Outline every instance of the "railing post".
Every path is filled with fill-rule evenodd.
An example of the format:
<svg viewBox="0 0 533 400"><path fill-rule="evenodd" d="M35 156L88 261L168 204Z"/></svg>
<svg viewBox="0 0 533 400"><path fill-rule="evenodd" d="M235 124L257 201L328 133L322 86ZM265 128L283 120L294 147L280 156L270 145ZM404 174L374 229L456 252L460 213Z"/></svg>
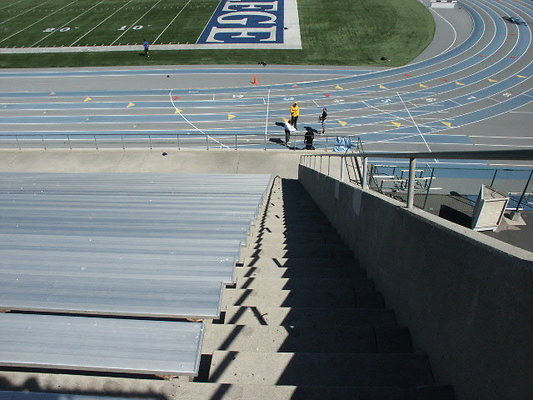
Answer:
<svg viewBox="0 0 533 400"><path fill-rule="evenodd" d="M411 210L414 206L414 193L415 179L416 159L414 158L410 158L409 167L409 180L408 185L407 204L407 208Z"/></svg>
<svg viewBox="0 0 533 400"><path fill-rule="evenodd" d="M125 150L125 146L124 139L123 135L121 135L121 141L123 149L124 150Z"/></svg>
<svg viewBox="0 0 533 400"><path fill-rule="evenodd" d="M149 142L150 150L154 149L152 147L152 142L151 135L149 135L148 138L149 138Z"/></svg>
<svg viewBox="0 0 533 400"><path fill-rule="evenodd" d="M98 145L97 140L95 135L93 136L95 144L95 149L98 150Z"/></svg>
<svg viewBox="0 0 533 400"><path fill-rule="evenodd" d="M490 185L490 187L493 187L498 171L498 169L495 169Z"/></svg>
<svg viewBox="0 0 533 400"><path fill-rule="evenodd" d="M206 134L205 138L206 136L206 150L209 150L209 144L208 137Z"/></svg>
<svg viewBox="0 0 533 400"><path fill-rule="evenodd" d="M21 150L21 146L18 138L18 134L16 137L16 140L19 150Z"/></svg>
<svg viewBox="0 0 533 400"><path fill-rule="evenodd" d="M344 157L341 156L340 159L340 174L339 178L341 182L344 180Z"/></svg>
<svg viewBox="0 0 533 400"><path fill-rule="evenodd" d="M533 175L533 169L530 174L526 184L517 204L516 210L514 211L518 212L522 201L525 196L525 194L530 183Z"/></svg>
<svg viewBox="0 0 533 400"><path fill-rule="evenodd" d="M235 134L235 150L238 150L238 136L239 135Z"/></svg>
<svg viewBox="0 0 533 400"><path fill-rule="evenodd" d="M180 149L180 135L178 134L176 135L177 139L177 147L179 151Z"/></svg>
<svg viewBox="0 0 533 400"><path fill-rule="evenodd" d="M44 150L48 150L46 148L46 145L44 139L44 135L41 135L43 146Z"/></svg>
<svg viewBox="0 0 533 400"><path fill-rule="evenodd" d="M70 139L70 135L67 135L67 138L70 150L72 150L72 147Z"/></svg>
<svg viewBox="0 0 533 400"><path fill-rule="evenodd" d="M327 175L330 176L330 168L331 160L331 156L328 155L327 158Z"/></svg>
<svg viewBox="0 0 533 400"><path fill-rule="evenodd" d="M362 188L365 190L369 189L368 188L368 159L367 157L363 157L363 161L362 176L361 178L362 182Z"/></svg>

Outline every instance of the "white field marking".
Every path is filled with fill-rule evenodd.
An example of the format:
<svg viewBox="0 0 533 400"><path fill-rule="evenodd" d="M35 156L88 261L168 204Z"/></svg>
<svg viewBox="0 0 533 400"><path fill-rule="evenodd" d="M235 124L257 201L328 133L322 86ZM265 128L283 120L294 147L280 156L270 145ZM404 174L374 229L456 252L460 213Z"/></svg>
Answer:
<svg viewBox="0 0 533 400"><path fill-rule="evenodd" d="M265 128L265 143L266 143L268 135L268 125L269 113L270 95L270 89L268 90L266 107Z"/></svg>
<svg viewBox="0 0 533 400"><path fill-rule="evenodd" d="M39 40L32 44L30 47L33 47L44 40L50 36L54 33L65 27L73 21L79 18L99 5L105 1L103 0L102 0L96 4L80 14L63 24L62 26L56 29L43 37Z"/></svg>
<svg viewBox="0 0 533 400"><path fill-rule="evenodd" d="M478 138L488 139L490 138L499 139L522 140L533 140L533 137L527 137L529 136L522 137L518 137L498 136L478 135L468 135L473 138Z"/></svg>
<svg viewBox="0 0 533 400"><path fill-rule="evenodd" d="M35 25L45 19L55 14L74 3L75 3L79 0L73 0L73 1L69 3L52 13L47 15L31 24L16 32L8 36L1 40L0 39L0 43L1 43L20 33L29 28Z"/></svg>
<svg viewBox="0 0 533 400"><path fill-rule="evenodd" d="M320 107L320 105L315 101L317 100L312 99L314 100L312 100L316 107Z"/></svg>
<svg viewBox="0 0 533 400"><path fill-rule="evenodd" d="M523 114L533 114L533 112L529 111L510 111L510 113Z"/></svg>
<svg viewBox="0 0 533 400"><path fill-rule="evenodd" d="M134 0L129 0L128 2L104 19L95 26L87 31L86 33L70 44L69 47L70 47L77 43L86 36L96 29L105 22L133 1Z"/></svg>
<svg viewBox="0 0 533 400"><path fill-rule="evenodd" d="M41 3L27 10L26 11L16 15L1 22L0 21L0 25L1 25L11 20L19 17L31 11L36 8L41 6L51 1L52 0L48 0L43 3ZM17 4L19 3L14 3ZM20 0L22 1L24 0ZM9 7L8 5L7 7Z"/></svg>
<svg viewBox="0 0 533 400"><path fill-rule="evenodd" d="M1 7L0 10L1 11L5 9L15 5L25 0L20 0L16 2L15 3L6 5L5 7ZM19 14L16 16L20 16L22 14ZM40 5L41 5L45 3L41 3Z"/></svg>
<svg viewBox="0 0 533 400"><path fill-rule="evenodd" d="M386 114L391 116L395 118L396 119L402 120L408 122L412 122L408 119L403 117L400 117L390 112L385 111L368 103L364 101L361 102L370 108L373 108L381 112L382 114ZM425 128L431 129L431 128L426 126L422 124L422 126L427 127ZM404 102L405 109L406 108L407 110L407 107ZM412 121L412 117L410 113L409 114ZM401 100L401 98L399 95L398 98L399 96Z"/></svg>
<svg viewBox="0 0 533 400"><path fill-rule="evenodd" d="M431 153L431 149L428 144L424 136L420 130L418 125L412 115L409 109L403 100L400 94L401 93L397 93L398 98L400 99L410 117L417 130L425 144L429 152L430 151ZM437 162L437 160L434 161Z"/></svg>
<svg viewBox="0 0 533 400"><path fill-rule="evenodd" d="M477 146L499 147L510 147L514 148L518 147L519 148L531 148L531 145L522 145L504 144L498 144L480 143L476 143Z"/></svg>
<svg viewBox="0 0 533 400"><path fill-rule="evenodd" d="M115 43L125 34L130 31L131 27L132 27L138 24L139 21L143 18L154 8L163 0L159 0L139 18L135 21L136 22L131 23L130 27L121 33L114 41L110 43L110 47L111 46Z"/></svg>
<svg viewBox="0 0 533 400"><path fill-rule="evenodd" d="M204 32L210 25L210 23L218 9L218 3L214 8L212 13L211 15L207 20L206 24L205 24L203 29L199 35L196 42L195 43L197 44L198 39L203 36Z"/></svg>
<svg viewBox="0 0 533 400"><path fill-rule="evenodd" d="M208 138L211 139L217 143L222 147L228 148L229 149L230 148L214 138L210 136L195 125L191 122L184 116L182 112L178 114L190 125L199 132ZM172 90L170 90L169 94L169 98L174 110L178 109L178 107L176 107L172 97Z"/></svg>
<svg viewBox="0 0 533 400"><path fill-rule="evenodd" d="M164 33L173 23L176 19L188 5L192 0L189 0L176 15L169 23L153 41L152 44L155 44Z"/></svg>
<svg viewBox="0 0 533 400"><path fill-rule="evenodd" d="M439 56L447 52L453 47L457 40L457 32L454 26L446 19L437 12L437 11L430 7L429 9L444 21L452 28L454 36L453 39L452 43L444 50L437 55L438 56Z"/></svg>

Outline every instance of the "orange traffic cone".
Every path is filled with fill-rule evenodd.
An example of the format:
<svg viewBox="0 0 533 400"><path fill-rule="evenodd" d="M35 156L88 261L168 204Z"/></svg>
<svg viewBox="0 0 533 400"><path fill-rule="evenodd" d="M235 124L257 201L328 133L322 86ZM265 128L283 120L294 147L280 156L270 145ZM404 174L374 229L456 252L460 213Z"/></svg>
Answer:
<svg viewBox="0 0 533 400"><path fill-rule="evenodd" d="M260 84L258 80L256 75L254 75L253 80L251 83L254 85L258 85Z"/></svg>

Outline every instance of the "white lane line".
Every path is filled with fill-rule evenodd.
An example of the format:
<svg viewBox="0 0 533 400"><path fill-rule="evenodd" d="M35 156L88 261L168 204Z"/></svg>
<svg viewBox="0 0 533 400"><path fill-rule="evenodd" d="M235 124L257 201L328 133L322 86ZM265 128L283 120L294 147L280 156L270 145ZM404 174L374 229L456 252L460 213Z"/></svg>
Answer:
<svg viewBox="0 0 533 400"><path fill-rule="evenodd" d="M153 41L152 44L155 44L168 28L173 24L176 19L183 11L189 4L192 0L189 0L176 15L169 23L161 32Z"/></svg>
<svg viewBox="0 0 533 400"><path fill-rule="evenodd" d="M220 145L222 149L222 147L229 149L229 147L209 135L195 125L184 116L182 112L179 112L179 115L191 126L199 132L208 138L214 141ZM170 90L169 94L169 98L174 110L179 110L178 106L177 108L172 97L172 90Z"/></svg>
<svg viewBox="0 0 533 400"><path fill-rule="evenodd" d="M60 27L51 32L40 39L31 45L30 47L34 47L35 46L39 43L46 39L53 34L59 31L63 28L67 26L73 21L79 18L93 9L105 1L106 0L101 0L101 1L94 5L88 9L65 23Z"/></svg>
<svg viewBox="0 0 533 400"><path fill-rule="evenodd" d="M40 19L27 26L16 32L8 36L1 40L0 39L0 43L1 43L22 32L33 26L55 14L71 5L72 4L77 2L79 0L75 0L71 2L60 8L54 12L46 15Z"/></svg>
<svg viewBox="0 0 533 400"><path fill-rule="evenodd" d="M43 3L40 3L34 7L33 7L29 9L24 12L18 14L12 17L2 21L0 24L1 25L12 20L21 16L33 10L38 7L40 7L47 3L51 1L52 0L48 0ZM9 5L1 9L2 10L7 7L12 6L10 5ZM11 4L14 5L19 3L14 3L16 4Z"/></svg>
<svg viewBox="0 0 533 400"><path fill-rule="evenodd" d="M139 21L143 18L163 0L160 0L156 3L135 21L125 30L112 42L109 45L111 46L115 44L120 38L128 32L129 32L132 27L138 24Z"/></svg>
<svg viewBox="0 0 533 400"><path fill-rule="evenodd" d="M403 99L400 94L401 93L397 93L398 98L400 99L411 119L421 137L425 144L429 152L430 151L431 153L431 149L428 144L424 136L420 130L418 125L412 115L409 109L403 100ZM435 158L435 162L439 162L436 160Z"/></svg>
<svg viewBox="0 0 533 400"><path fill-rule="evenodd" d="M429 10L431 11L439 17L451 27L454 35L452 43L444 50L440 52L437 56L439 56L449 51L455 44L457 40L458 35L456 30L454 26L446 19L437 12L437 11L430 7Z"/></svg>
<svg viewBox="0 0 533 400"><path fill-rule="evenodd" d="M265 143L267 142L268 132L268 125L269 113L270 95L270 89L268 90L266 107L265 128Z"/></svg>

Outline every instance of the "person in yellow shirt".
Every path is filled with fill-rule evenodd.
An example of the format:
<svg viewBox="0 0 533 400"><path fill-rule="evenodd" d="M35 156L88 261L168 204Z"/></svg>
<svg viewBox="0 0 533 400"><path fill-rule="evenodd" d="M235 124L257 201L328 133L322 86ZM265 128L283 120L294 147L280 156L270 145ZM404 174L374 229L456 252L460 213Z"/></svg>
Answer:
<svg viewBox="0 0 533 400"><path fill-rule="evenodd" d="M298 104L298 103L295 102L291 107L290 110L291 120L290 118L290 123L296 130L297 128L297 120L300 114L300 108Z"/></svg>

